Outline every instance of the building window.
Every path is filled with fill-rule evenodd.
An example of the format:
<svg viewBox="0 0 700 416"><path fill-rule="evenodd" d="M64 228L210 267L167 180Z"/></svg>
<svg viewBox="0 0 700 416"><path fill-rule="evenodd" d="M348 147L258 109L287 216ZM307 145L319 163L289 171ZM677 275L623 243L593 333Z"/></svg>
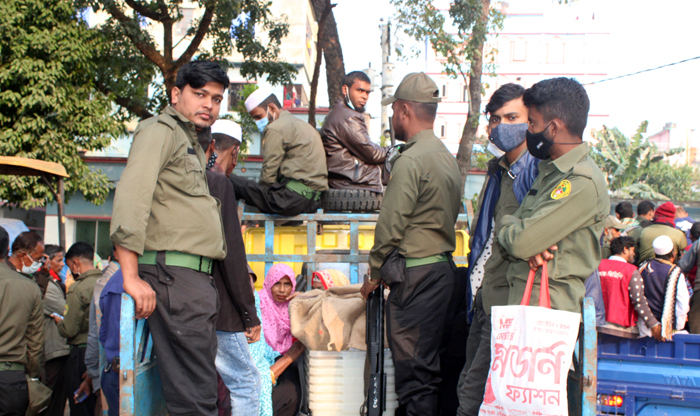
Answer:
<svg viewBox="0 0 700 416"><path fill-rule="evenodd" d="M434 126L435 133L439 138L444 139L446 136L446 122L444 118L440 117L438 117Z"/></svg>
<svg viewBox="0 0 700 416"><path fill-rule="evenodd" d="M548 42L547 47L547 63L555 64L559 64L564 63L564 44L561 38L555 37Z"/></svg>
<svg viewBox="0 0 700 416"><path fill-rule="evenodd" d="M244 88L251 84L247 83L230 83L228 90L229 103L228 110L231 111L238 111L237 107L238 107L239 103L243 98L243 94Z"/></svg>
<svg viewBox="0 0 700 416"><path fill-rule="evenodd" d="M103 259L107 259L111 253L112 244L110 240L110 221L78 220L76 221L75 238L76 242L81 241L85 242L93 246L97 254Z"/></svg>
<svg viewBox="0 0 700 416"><path fill-rule="evenodd" d="M447 97L447 85L443 84L441 87L441 97Z"/></svg>
<svg viewBox="0 0 700 416"><path fill-rule="evenodd" d="M190 8L182 8L182 17L175 25L175 36L185 36L191 25L193 20L194 9Z"/></svg>
<svg viewBox="0 0 700 416"><path fill-rule="evenodd" d="M502 37L498 39L497 54L498 60L497 58L498 63L511 63L511 40L507 37Z"/></svg>
<svg viewBox="0 0 700 416"><path fill-rule="evenodd" d="M514 42L513 61L526 61L527 43L524 38L520 37Z"/></svg>
<svg viewBox="0 0 700 416"><path fill-rule="evenodd" d="M468 85L464 85L463 88L463 102L468 103L469 101L469 89Z"/></svg>

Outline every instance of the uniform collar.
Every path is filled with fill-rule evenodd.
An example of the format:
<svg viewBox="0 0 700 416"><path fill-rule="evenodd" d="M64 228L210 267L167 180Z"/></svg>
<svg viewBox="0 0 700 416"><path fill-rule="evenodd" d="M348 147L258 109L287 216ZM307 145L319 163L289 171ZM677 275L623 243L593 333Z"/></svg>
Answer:
<svg viewBox="0 0 700 416"><path fill-rule="evenodd" d="M576 164L585 156L588 154L588 142L584 142L573 149L555 160L552 161L552 163L560 172L565 173L571 171Z"/></svg>
<svg viewBox="0 0 700 416"><path fill-rule="evenodd" d="M164 113L169 115L181 122L186 127L185 131L187 132L189 140L194 146L199 147L198 139L197 138L197 134L194 123L188 119L171 106L167 106L164 111Z"/></svg>
<svg viewBox="0 0 700 416"><path fill-rule="evenodd" d="M627 261L623 258L619 256L615 255L613 255L608 258L610 260L619 261L625 263L627 263Z"/></svg>
<svg viewBox="0 0 700 416"><path fill-rule="evenodd" d="M98 276L98 277L102 275L102 273L99 269L95 268L80 274L77 278L75 276L74 278L75 282L80 281L93 276Z"/></svg>
<svg viewBox="0 0 700 416"><path fill-rule="evenodd" d="M410 138L407 142L409 145L422 139L428 138L431 137L436 137L432 129L426 129L416 134Z"/></svg>
<svg viewBox="0 0 700 416"><path fill-rule="evenodd" d="M277 119L271 122L270 124L274 123L274 122L279 120L283 118L289 117L293 117L289 111L285 110L281 110Z"/></svg>

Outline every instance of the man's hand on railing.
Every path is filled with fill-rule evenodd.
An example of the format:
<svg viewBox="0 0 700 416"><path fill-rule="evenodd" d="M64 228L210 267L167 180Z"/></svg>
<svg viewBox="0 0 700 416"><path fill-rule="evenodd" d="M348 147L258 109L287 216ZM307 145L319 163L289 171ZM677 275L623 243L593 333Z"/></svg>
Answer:
<svg viewBox="0 0 700 416"><path fill-rule="evenodd" d="M134 299L135 305L135 313L137 319L147 319L154 311L156 304L156 296L155 292L150 285L141 279L138 274L138 254L119 245L115 245L123 276L123 290Z"/></svg>

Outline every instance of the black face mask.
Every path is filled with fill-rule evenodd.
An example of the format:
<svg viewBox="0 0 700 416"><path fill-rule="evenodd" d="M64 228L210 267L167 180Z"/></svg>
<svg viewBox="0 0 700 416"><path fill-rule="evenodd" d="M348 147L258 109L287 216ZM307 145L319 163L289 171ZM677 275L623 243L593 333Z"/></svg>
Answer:
<svg viewBox="0 0 700 416"><path fill-rule="evenodd" d="M526 139L528 152L534 157L542 160L550 158L549 152L554 144L554 142L550 140L545 137L544 133L547 129L551 123L550 122L540 133L531 133L528 129L526 132Z"/></svg>
<svg viewBox="0 0 700 416"><path fill-rule="evenodd" d="M526 139L528 151L535 158L543 160L551 158L550 152L552 147L555 143L551 140L545 137L544 133L551 124L550 122L540 133L532 133L528 130L526 133ZM571 145L576 146L581 144L583 142L571 142L569 143L558 143L558 145Z"/></svg>

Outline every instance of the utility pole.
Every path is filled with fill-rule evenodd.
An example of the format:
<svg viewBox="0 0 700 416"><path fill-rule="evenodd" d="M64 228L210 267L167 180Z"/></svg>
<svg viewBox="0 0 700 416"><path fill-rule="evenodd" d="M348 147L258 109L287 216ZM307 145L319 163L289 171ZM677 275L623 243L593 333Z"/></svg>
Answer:
<svg viewBox="0 0 700 416"><path fill-rule="evenodd" d="M381 88L382 96L382 100L388 96L394 94L394 77L393 73L394 69L394 64L389 61L391 53L391 22L383 23L385 19L380 19L382 58L382 84ZM382 105L381 110L381 134L390 129L386 106Z"/></svg>

